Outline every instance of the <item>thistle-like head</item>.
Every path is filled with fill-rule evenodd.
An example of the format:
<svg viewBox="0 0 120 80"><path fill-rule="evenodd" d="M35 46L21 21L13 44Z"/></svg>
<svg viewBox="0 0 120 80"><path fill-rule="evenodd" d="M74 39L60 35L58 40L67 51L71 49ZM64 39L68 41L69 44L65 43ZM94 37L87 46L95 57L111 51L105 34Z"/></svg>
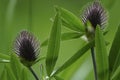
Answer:
<svg viewBox="0 0 120 80"><path fill-rule="evenodd" d="M95 29L98 24L101 28L105 28L104 27L107 22L107 13L100 3L99 1L96 1L92 3L88 5L88 6L85 10L82 16L82 20L87 27L87 22L91 22L90 23L94 29Z"/></svg>
<svg viewBox="0 0 120 80"><path fill-rule="evenodd" d="M85 26L86 34L88 40L93 40L93 39L95 35L95 30L98 25L102 30L104 28L106 23L107 23L107 18L108 18L106 10L103 8L99 1L96 1L92 3L87 6L87 8L85 8L85 9L82 16L82 20Z"/></svg>
<svg viewBox="0 0 120 80"><path fill-rule="evenodd" d="M20 58L22 63L23 62L25 65L30 66L31 66L34 61L36 61L37 58L39 54L39 43L37 39L31 34L27 31L21 31L17 37L15 41L14 47L16 55L17 54Z"/></svg>

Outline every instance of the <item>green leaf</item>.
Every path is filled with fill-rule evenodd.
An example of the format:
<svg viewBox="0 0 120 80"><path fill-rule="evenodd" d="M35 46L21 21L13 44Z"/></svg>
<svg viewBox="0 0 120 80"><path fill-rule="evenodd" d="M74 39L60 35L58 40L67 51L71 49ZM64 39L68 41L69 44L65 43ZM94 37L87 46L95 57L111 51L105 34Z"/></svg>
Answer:
<svg viewBox="0 0 120 80"><path fill-rule="evenodd" d="M6 65L5 66L7 74L7 80L16 80L16 79L10 67Z"/></svg>
<svg viewBox="0 0 120 80"><path fill-rule="evenodd" d="M48 76L50 76L50 75L52 72L56 63L58 56L60 45L61 30L61 21L59 12L57 12L57 14L55 18L54 22L50 35L48 47L46 61L46 68Z"/></svg>
<svg viewBox="0 0 120 80"><path fill-rule="evenodd" d="M29 80L28 77L28 71L26 67L24 67L21 72L21 78L20 76L21 80Z"/></svg>
<svg viewBox="0 0 120 80"><path fill-rule="evenodd" d="M5 67L0 77L0 80L7 80L7 73Z"/></svg>
<svg viewBox="0 0 120 80"><path fill-rule="evenodd" d="M57 80L65 80L57 76L55 76L53 77Z"/></svg>
<svg viewBox="0 0 120 80"><path fill-rule="evenodd" d="M120 43L119 45L120 39L120 26L119 26L116 33L115 37L113 41L112 46L110 50L109 57L109 67L111 73L114 67L115 62L119 53L120 47Z"/></svg>
<svg viewBox="0 0 120 80"><path fill-rule="evenodd" d="M0 53L0 63L9 63L10 61L10 56L6 54Z"/></svg>
<svg viewBox="0 0 120 80"><path fill-rule="evenodd" d="M46 59L46 57L41 57L37 59L34 64L38 63L38 62Z"/></svg>
<svg viewBox="0 0 120 80"><path fill-rule="evenodd" d="M83 33L71 32L67 33L63 33L61 37L61 38L63 41L66 40L75 39L79 38L85 34Z"/></svg>
<svg viewBox="0 0 120 80"><path fill-rule="evenodd" d="M69 59L59 68L51 75L53 76L59 73L70 66L71 65L76 61L87 51L92 47L94 46L94 40L92 41L87 44L82 48L79 50Z"/></svg>
<svg viewBox="0 0 120 80"><path fill-rule="evenodd" d="M106 47L102 32L100 29L99 25L96 29L95 38L96 54L95 55L96 59L96 63L97 71L98 80L108 80L109 71L107 70L109 69L108 66L109 66L108 63L108 59Z"/></svg>
<svg viewBox="0 0 120 80"><path fill-rule="evenodd" d="M0 59L10 60L10 56L6 54L0 53Z"/></svg>
<svg viewBox="0 0 120 80"><path fill-rule="evenodd" d="M68 40L75 39L79 38L84 35L84 33L72 32L68 32L66 33L62 33L61 36L61 40L63 41ZM48 39L46 39L41 45L41 47L46 46L48 43Z"/></svg>
<svg viewBox="0 0 120 80"><path fill-rule="evenodd" d="M116 69L120 66L120 49L117 56L117 57L114 64L112 73L114 73Z"/></svg>
<svg viewBox="0 0 120 80"><path fill-rule="evenodd" d="M48 39L44 40L41 44L41 47L43 47L48 45Z"/></svg>
<svg viewBox="0 0 120 80"><path fill-rule="evenodd" d="M111 78L111 80L119 80L120 78L120 65L116 70Z"/></svg>
<svg viewBox="0 0 120 80"><path fill-rule="evenodd" d="M17 80L20 80L20 76L22 69L21 63L20 62L18 58L15 54L11 54L11 63L10 61L11 68Z"/></svg>
<svg viewBox="0 0 120 80"><path fill-rule="evenodd" d="M80 21L80 19L74 15L74 14L67 10L63 8L56 6L56 8L55 6L56 10L61 12L61 16L62 24L68 28L75 31L81 32L85 32L84 26L82 21Z"/></svg>

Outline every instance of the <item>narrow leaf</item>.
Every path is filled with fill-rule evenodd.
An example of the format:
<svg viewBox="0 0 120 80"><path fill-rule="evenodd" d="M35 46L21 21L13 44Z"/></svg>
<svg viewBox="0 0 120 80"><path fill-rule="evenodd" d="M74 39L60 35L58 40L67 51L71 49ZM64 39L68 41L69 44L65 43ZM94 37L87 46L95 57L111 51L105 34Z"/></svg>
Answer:
<svg viewBox="0 0 120 80"><path fill-rule="evenodd" d="M111 80L119 80L120 78L120 65L116 70L111 78Z"/></svg>
<svg viewBox="0 0 120 80"><path fill-rule="evenodd" d="M7 73L5 67L1 75L0 76L0 80L7 80Z"/></svg>
<svg viewBox="0 0 120 80"><path fill-rule="evenodd" d="M61 36L61 40L63 41L68 40L75 39L79 38L84 35L84 33L72 32L68 32L66 33L62 33ZM41 45L41 47L48 45L48 39L46 39Z"/></svg>
<svg viewBox="0 0 120 80"><path fill-rule="evenodd" d="M15 54L11 54L11 63L10 61L11 68L17 80L19 80L22 68L21 64L18 58Z"/></svg>
<svg viewBox="0 0 120 80"><path fill-rule="evenodd" d="M85 34L83 33L71 32L67 33L63 33L61 37L61 38L63 41L66 40L75 39L79 38Z"/></svg>
<svg viewBox="0 0 120 80"><path fill-rule="evenodd" d="M108 72L109 74L108 69L108 59L106 47L102 32L100 29L100 27L98 27L96 28L95 39L96 52L95 57L96 55L96 62L97 72L98 80L108 80Z"/></svg>
<svg viewBox="0 0 120 80"><path fill-rule="evenodd" d="M29 80L28 77L28 71L26 67L24 67L21 72L21 78L20 76L21 80Z"/></svg>
<svg viewBox="0 0 120 80"><path fill-rule="evenodd" d="M116 69L120 66L120 49L117 56L117 57L114 64L112 73L114 73Z"/></svg>
<svg viewBox="0 0 120 80"><path fill-rule="evenodd" d="M10 56L6 54L0 53L0 59L3 59L10 60Z"/></svg>
<svg viewBox="0 0 120 80"><path fill-rule="evenodd" d="M5 65L7 76L7 80L16 80L16 79L10 67L6 65Z"/></svg>
<svg viewBox="0 0 120 80"><path fill-rule="evenodd" d="M65 9L60 7L56 7L56 10L61 12L61 16L62 24L68 28L72 30L80 32L84 32L85 30L84 29L84 25L83 25L81 20L80 22L80 19L74 15L74 14L69 11Z"/></svg>
<svg viewBox="0 0 120 80"><path fill-rule="evenodd" d="M57 80L65 80L57 76L55 76L53 77Z"/></svg>
<svg viewBox="0 0 120 80"><path fill-rule="evenodd" d="M119 53L120 47L120 43L119 45L120 39L120 26L119 26L116 33L115 37L113 41L112 46L110 50L109 56L109 60L110 72L112 72L116 59Z"/></svg>
<svg viewBox="0 0 120 80"><path fill-rule="evenodd" d="M55 18L54 22L50 35L48 47L46 61L46 68L48 76L50 76L50 75L52 72L56 63L58 56L60 45L61 30L61 24L60 15L58 11L57 14Z"/></svg>
<svg viewBox="0 0 120 80"><path fill-rule="evenodd" d="M71 65L76 61L86 52L92 47L94 46L94 41L92 41L90 42L84 46L84 47L79 50L69 59L59 68L51 75L54 76L54 75L59 73L70 66Z"/></svg>

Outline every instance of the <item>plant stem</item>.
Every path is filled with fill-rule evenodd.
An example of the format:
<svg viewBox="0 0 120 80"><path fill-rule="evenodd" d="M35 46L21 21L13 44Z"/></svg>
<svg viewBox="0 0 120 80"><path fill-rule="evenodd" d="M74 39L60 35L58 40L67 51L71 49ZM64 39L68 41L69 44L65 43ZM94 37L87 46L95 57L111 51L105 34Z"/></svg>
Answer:
<svg viewBox="0 0 120 80"><path fill-rule="evenodd" d="M40 80L39 79L31 67L29 67L29 69L35 78L36 80Z"/></svg>
<svg viewBox="0 0 120 80"><path fill-rule="evenodd" d="M94 47L92 47L91 50L91 54L93 63L94 71L95 80L98 80L97 75L96 63L95 58Z"/></svg>

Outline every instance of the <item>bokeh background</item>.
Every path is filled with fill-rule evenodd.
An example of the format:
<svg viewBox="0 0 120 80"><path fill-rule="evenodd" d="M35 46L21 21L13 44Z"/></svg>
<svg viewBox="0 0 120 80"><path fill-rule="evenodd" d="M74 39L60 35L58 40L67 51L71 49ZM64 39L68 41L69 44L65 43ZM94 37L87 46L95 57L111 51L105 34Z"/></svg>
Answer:
<svg viewBox="0 0 120 80"><path fill-rule="evenodd" d="M27 30L33 33L40 41L41 44L45 39L49 37L49 34L52 26L52 22L51 20L54 16L55 15L55 11L54 6L57 5L67 9L72 12L77 16L80 18L81 13L82 15L82 10L84 6L88 3L94 1L92 0L0 0L0 53L7 54L9 55L14 53L13 48L14 39L21 30ZM72 65L59 74L64 80L93 80L93 69L92 62L90 52L89 50L85 55L78 60ZM108 26L107 24L107 26L109 31L105 36L105 40L110 42L110 43L107 48L108 48L108 53L116 31L118 26L120 23L120 0L101 0L101 2L108 12L109 16ZM67 60L78 50L85 45L86 42L82 39L80 37L80 39L65 41L61 42L61 45L59 57L55 68L57 68L60 66ZM40 65L40 64L44 64L45 61L44 60L33 66L33 67L37 74L40 75L40 69L39 71ZM41 48L40 57L46 55L47 47L47 46ZM3 63L0 63L0 75L2 71L4 66L4 64ZM68 29L63 27L62 25L62 32L66 32L71 31ZM32 75L30 73L30 80L34 80Z"/></svg>

